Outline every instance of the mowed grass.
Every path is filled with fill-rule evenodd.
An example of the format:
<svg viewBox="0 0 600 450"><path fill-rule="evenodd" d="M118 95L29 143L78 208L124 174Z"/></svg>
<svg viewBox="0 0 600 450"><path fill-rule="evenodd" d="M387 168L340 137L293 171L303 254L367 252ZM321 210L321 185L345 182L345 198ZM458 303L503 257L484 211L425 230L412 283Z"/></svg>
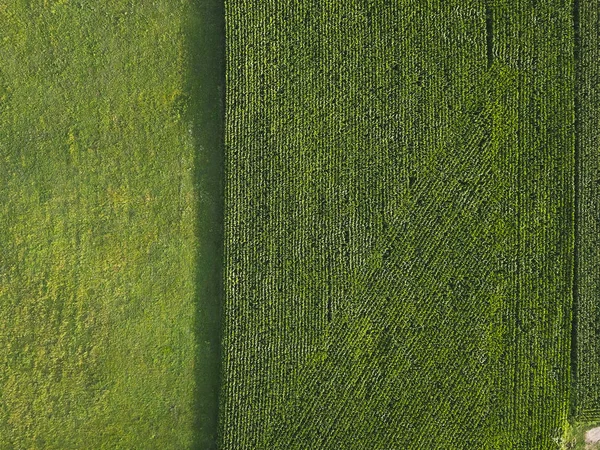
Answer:
<svg viewBox="0 0 600 450"><path fill-rule="evenodd" d="M210 448L216 425L206 425L206 417L216 415L216 401L199 397L213 390L219 367L204 367L204 357L215 364L214 331L218 329L218 309L202 295L219 293L211 286L197 286L220 272L221 260L208 250L219 247L218 209L204 208L221 181L204 183L198 164L213 165L210 146L220 135L200 136L200 122L209 103L192 98L195 54L192 46L201 42L196 2L184 0L147 2L143 1L14 0L0 3L0 367L0 448L68 449L73 448L172 449Z"/></svg>
<svg viewBox="0 0 600 450"><path fill-rule="evenodd" d="M572 285L573 270L574 80L572 3L559 1L537 2L430 1L376 2L344 1L311 2L273 1L257 3L226 1L227 53L224 352L221 409L221 446L225 449L555 449L565 433L569 410Z"/></svg>

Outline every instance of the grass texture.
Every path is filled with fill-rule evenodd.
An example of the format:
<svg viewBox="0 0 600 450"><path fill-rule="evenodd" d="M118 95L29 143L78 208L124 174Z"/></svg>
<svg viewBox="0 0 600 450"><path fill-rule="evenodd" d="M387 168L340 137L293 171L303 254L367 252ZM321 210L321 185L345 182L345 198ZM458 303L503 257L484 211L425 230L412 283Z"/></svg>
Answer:
<svg viewBox="0 0 600 450"><path fill-rule="evenodd" d="M355 0L318 2L268 1L258 3L226 0L227 82L225 158L225 290L220 440L222 449L437 449L551 449L563 439L570 405L570 369L574 226L574 28L571 2L445 1L360 2Z"/></svg>
<svg viewBox="0 0 600 450"><path fill-rule="evenodd" d="M87 448L157 449L212 448L215 440L219 351L221 215L220 197L222 152L212 147L221 140L222 125L213 126L220 110L209 104L220 80L206 69L220 65L219 41L213 40L208 22L219 15L218 2L109 0L101 3L72 0L0 1L0 366L0 448L56 449ZM203 43L210 56L194 47ZM198 67L198 58L210 65ZM202 129L202 121L212 128Z"/></svg>

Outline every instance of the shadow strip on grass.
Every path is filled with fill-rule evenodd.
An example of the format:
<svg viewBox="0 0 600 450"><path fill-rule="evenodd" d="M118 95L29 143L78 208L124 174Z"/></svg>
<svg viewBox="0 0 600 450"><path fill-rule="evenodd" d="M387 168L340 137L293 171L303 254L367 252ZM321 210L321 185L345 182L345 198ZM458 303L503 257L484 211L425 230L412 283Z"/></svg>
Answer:
<svg viewBox="0 0 600 450"><path fill-rule="evenodd" d="M197 352L195 364L196 388L195 396L196 422L196 439L193 448L204 449L217 449L218 414L221 361L221 337L223 286L224 135L225 57L225 37L224 4L223 0L190 0L186 26L189 66L186 97L187 102L186 117L196 147L195 168L196 193L198 197L197 223L199 250L196 272L196 318L195 327L197 343Z"/></svg>

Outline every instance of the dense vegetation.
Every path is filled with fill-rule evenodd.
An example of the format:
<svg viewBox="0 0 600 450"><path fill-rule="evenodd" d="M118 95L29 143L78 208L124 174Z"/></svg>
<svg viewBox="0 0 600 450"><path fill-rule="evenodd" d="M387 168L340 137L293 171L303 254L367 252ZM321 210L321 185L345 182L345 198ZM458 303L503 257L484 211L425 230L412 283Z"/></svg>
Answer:
<svg viewBox="0 0 600 450"><path fill-rule="evenodd" d="M521 449L554 448L563 435L569 408L571 321L573 265L574 89L574 32L571 2L527 2L439 1L367 2L334 0L320 3L287 1L254 2L226 1L227 61L224 350L221 410L222 448L368 448Z"/></svg>
<svg viewBox="0 0 600 450"><path fill-rule="evenodd" d="M205 21L213 19L192 0L148 1L13 0L0 3L0 365L0 448L79 449L87 448L158 449L207 448L216 429L216 395L218 377L213 366L218 349L218 309L203 294L216 295L210 284L220 272L219 243L219 208L208 204L221 182L219 163L209 160L212 153L220 156L220 149L205 146L221 139L217 129L203 132L200 122L214 123L201 113L206 106L200 98L216 81L194 65L193 46L203 41ZM216 52L215 41L207 40L203 48ZM214 172L211 179L197 178L205 172Z"/></svg>
<svg viewBox="0 0 600 450"><path fill-rule="evenodd" d="M0 5L0 366L0 448L212 449L218 440L222 449L545 449L582 446L585 429L600 420L600 274L597 269L600 196L597 113L600 10L591 2L484 0L323 1L111 0L96 4L80 0L11 0Z"/></svg>
<svg viewBox="0 0 600 450"><path fill-rule="evenodd" d="M600 52L599 43L599 10L597 5L589 2L581 2L580 10L577 18L577 87L576 103L578 108L577 133L578 188L577 217L576 290L575 339L577 352L575 353L576 385L577 389L573 396L575 400L577 415L588 421L600 421L600 273L598 268L600 241L600 224L598 212L600 205L600 168L598 106L600 102L600 90L598 86Z"/></svg>

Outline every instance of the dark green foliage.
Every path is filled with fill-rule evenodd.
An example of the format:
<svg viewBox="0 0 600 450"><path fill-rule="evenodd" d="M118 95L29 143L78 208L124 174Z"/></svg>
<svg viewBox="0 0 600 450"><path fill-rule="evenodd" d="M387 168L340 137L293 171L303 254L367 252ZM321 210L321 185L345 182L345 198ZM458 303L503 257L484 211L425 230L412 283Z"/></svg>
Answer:
<svg viewBox="0 0 600 450"><path fill-rule="evenodd" d="M305 2L285 1L255 3L230 0L226 2L227 38L226 181L224 358L220 441L224 449L344 449L551 449L562 438L569 405L573 232L574 78L572 5L561 1L531 2L434 1L370 2L349 1Z"/></svg>
<svg viewBox="0 0 600 450"><path fill-rule="evenodd" d="M226 0L227 76L225 167L216 149L222 137L223 67L221 2L198 0L149 1L13 0L0 3L0 366L0 448L214 448L219 360L223 358L219 427L222 449L552 449L565 438L580 445L584 424L565 431L570 406L589 423L600 416L600 380L597 248L598 233L597 76L597 6L570 1L450 0L357 1ZM219 350L223 205L225 214L223 356ZM574 335L571 331L573 287L575 291ZM224 180L225 205L219 201Z"/></svg>
<svg viewBox="0 0 600 450"><path fill-rule="evenodd" d="M576 391L574 396L577 416L584 421L600 421L600 273L599 269L600 229L599 211L600 205L600 167L598 106L600 102L600 91L598 84L600 52L599 43L599 6L592 2L580 2L578 18L578 51L577 108L578 118L577 123L578 163L579 175L578 179L577 240L578 245L576 282L577 288L575 324L576 324Z"/></svg>

